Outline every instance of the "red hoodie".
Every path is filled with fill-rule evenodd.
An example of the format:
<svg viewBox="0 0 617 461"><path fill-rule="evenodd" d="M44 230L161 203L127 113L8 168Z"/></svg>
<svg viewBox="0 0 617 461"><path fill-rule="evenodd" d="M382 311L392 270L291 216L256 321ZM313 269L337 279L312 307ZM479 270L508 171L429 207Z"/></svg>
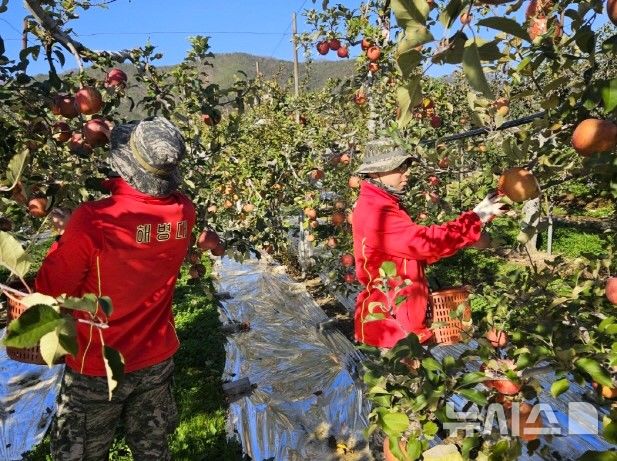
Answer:
<svg viewBox="0 0 617 461"><path fill-rule="evenodd" d="M83 322L77 322L78 346L78 357L67 356L66 364L84 375L105 376L105 368L102 356L101 333L106 345L119 351L125 359L125 372L135 371L161 362L172 356L179 347L172 312L172 298L179 269L186 255L195 218L195 210L190 200L179 192L160 198L140 193L119 177L102 183L113 193L110 197L83 204L74 211L59 242L52 246L37 275L35 286L37 291L54 296L62 295L81 296L88 293L111 297L114 310L108 320L109 328L99 329ZM78 319L90 319L90 314L75 311L73 315ZM99 309L98 315L104 318L104 313Z"/></svg>
<svg viewBox="0 0 617 461"><path fill-rule="evenodd" d="M399 198L364 180L361 185L360 194L353 211L352 225L357 278L366 287L357 297L355 315L355 340L374 346L390 348L411 332L416 333L422 343L432 337L432 332L426 327L425 318L428 299L428 286L425 274L425 266L453 254L458 250L479 240L482 227L479 217L473 212L465 212L456 219L440 225L422 226L414 223L400 203ZM379 275L379 269L384 261L394 261L399 276L412 282L409 286L403 288L396 296L404 296L405 300L397 305L394 317L389 311L374 307L386 302L385 294L376 287L374 281ZM378 314L384 314L386 318L374 320L369 317L369 309Z"/></svg>

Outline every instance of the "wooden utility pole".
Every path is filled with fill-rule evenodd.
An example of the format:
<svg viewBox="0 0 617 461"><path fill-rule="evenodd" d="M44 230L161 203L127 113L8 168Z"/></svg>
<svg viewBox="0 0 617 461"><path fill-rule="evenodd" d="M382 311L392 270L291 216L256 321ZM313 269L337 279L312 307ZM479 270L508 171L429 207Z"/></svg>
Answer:
<svg viewBox="0 0 617 461"><path fill-rule="evenodd" d="M298 55L297 32L297 25L296 14L297 13L293 12L292 17L292 30L293 38L294 60L294 68L293 66L294 74L294 86L295 96L298 97L299 95L299 80L298 59Z"/></svg>
<svg viewBox="0 0 617 461"><path fill-rule="evenodd" d="M259 78L260 76L259 60L255 62L256 68L256 78Z"/></svg>
<svg viewBox="0 0 617 461"><path fill-rule="evenodd" d="M25 18L23 20L22 42L22 50L24 50L29 47L28 46L28 29L29 25L28 20L29 19Z"/></svg>
<svg viewBox="0 0 617 461"><path fill-rule="evenodd" d="M293 50L294 62L293 66L294 76L294 89L295 97L298 98L299 96L299 80L298 57L297 22L295 11L292 14L292 20ZM297 110L295 115L296 123L300 123L300 114Z"/></svg>

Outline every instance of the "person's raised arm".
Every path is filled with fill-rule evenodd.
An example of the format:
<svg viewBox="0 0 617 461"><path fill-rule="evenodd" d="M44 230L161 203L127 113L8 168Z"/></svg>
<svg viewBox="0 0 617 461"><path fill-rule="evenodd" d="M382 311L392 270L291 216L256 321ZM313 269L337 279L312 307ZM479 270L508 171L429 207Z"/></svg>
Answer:
<svg viewBox="0 0 617 461"><path fill-rule="evenodd" d="M64 294L75 296L83 282L92 263L95 252L95 245L93 236L97 233L87 208L81 207L75 210L67 224L60 239L52 245L37 274L35 282L36 291L53 296Z"/></svg>

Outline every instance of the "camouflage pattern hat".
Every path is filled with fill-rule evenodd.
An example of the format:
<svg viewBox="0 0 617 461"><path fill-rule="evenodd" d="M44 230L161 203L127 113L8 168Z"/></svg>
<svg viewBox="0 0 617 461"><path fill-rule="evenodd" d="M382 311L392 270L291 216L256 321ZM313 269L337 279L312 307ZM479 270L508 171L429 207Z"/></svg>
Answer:
<svg viewBox="0 0 617 461"><path fill-rule="evenodd" d="M355 173L362 174L387 172L397 169L403 162L413 157L391 139L379 139L367 143L365 150L363 162Z"/></svg>
<svg viewBox="0 0 617 461"><path fill-rule="evenodd" d="M155 117L116 126L111 133L111 146L109 162L112 169L133 187L142 192L154 196L165 196L175 191L181 183L182 179L178 165L186 153L184 141L180 132L167 118Z"/></svg>

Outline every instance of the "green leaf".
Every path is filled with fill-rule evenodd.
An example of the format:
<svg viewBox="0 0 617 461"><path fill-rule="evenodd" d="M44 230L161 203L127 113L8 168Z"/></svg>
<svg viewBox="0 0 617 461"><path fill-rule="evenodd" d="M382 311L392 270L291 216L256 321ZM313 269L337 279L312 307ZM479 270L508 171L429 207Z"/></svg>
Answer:
<svg viewBox="0 0 617 461"><path fill-rule="evenodd" d="M383 313L372 313L368 315L363 319L363 323L369 323L367 322L382 320L386 318L386 315Z"/></svg>
<svg viewBox="0 0 617 461"><path fill-rule="evenodd" d="M449 40L450 44L448 49L433 56L432 60L437 63L459 64L463 61L463 57L466 41L467 43L468 37L463 32L457 31Z"/></svg>
<svg viewBox="0 0 617 461"><path fill-rule="evenodd" d="M603 53L611 54L613 53L617 53L617 35L613 35L613 36L609 38L603 42L601 48Z"/></svg>
<svg viewBox="0 0 617 461"><path fill-rule="evenodd" d="M13 236L8 233L0 231L0 266L3 266L8 269L11 273L23 278L27 273L30 267L31 263L30 259L23 249L21 245Z"/></svg>
<svg viewBox="0 0 617 461"><path fill-rule="evenodd" d="M436 435L439 429L437 425L433 421L429 421L422 425L422 431L423 435L429 438L431 438Z"/></svg>
<svg viewBox="0 0 617 461"><path fill-rule="evenodd" d="M6 177L9 182L12 185L16 183L20 176L28 156L28 152L29 151L25 150L20 153L13 156L9 162L6 173Z"/></svg>
<svg viewBox="0 0 617 461"><path fill-rule="evenodd" d="M426 461L463 461L462 457L456 446L457 445L444 443L431 448L423 453L423 459Z"/></svg>
<svg viewBox="0 0 617 461"><path fill-rule="evenodd" d="M610 423L606 425L603 429L602 436L609 442L613 444L617 444L617 424L615 421L611 421Z"/></svg>
<svg viewBox="0 0 617 461"><path fill-rule="evenodd" d="M397 54L396 62L403 78L408 78L418 66L422 59L422 55L420 51L413 49Z"/></svg>
<svg viewBox="0 0 617 461"><path fill-rule="evenodd" d="M395 277L397 273L396 269L396 265L394 262L390 261L384 261L381 266L379 271L383 278L384 277L388 277L386 278Z"/></svg>
<svg viewBox="0 0 617 461"><path fill-rule="evenodd" d="M77 354L77 343L75 323L74 319L64 317L56 329L44 335L40 341L40 346L41 354L46 363L50 367L65 355L70 354L74 356Z"/></svg>
<svg viewBox="0 0 617 461"><path fill-rule="evenodd" d="M499 60L503 55L499 49L497 45L499 44L499 40L494 40L489 42L484 43L478 47L478 53L481 61L490 61L490 62Z"/></svg>
<svg viewBox="0 0 617 461"><path fill-rule="evenodd" d="M461 448L462 454L464 458L465 459L469 459L470 453L470 452L480 444L480 440L478 436L473 436L471 437L466 437L463 441Z"/></svg>
<svg viewBox="0 0 617 461"><path fill-rule="evenodd" d="M463 70L471 86L477 91L481 92L486 97L490 99L495 99L483 71L477 46L475 41L471 41L466 44L463 56Z"/></svg>
<svg viewBox="0 0 617 461"><path fill-rule="evenodd" d="M464 375L462 380L460 381L460 385L463 386L474 385L481 382L485 381L487 379L485 374L482 372L472 372Z"/></svg>
<svg viewBox="0 0 617 461"><path fill-rule="evenodd" d="M600 89L600 91L604 105L605 111L607 113L614 111L617 106L617 78L612 79L612 80L605 82L603 86Z"/></svg>
<svg viewBox="0 0 617 461"><path fill-rule="evenodd" d="M34 293L27 295L20 299L21 304L29 308L30 307L36 305L42 305L57 306L57 300L53 297L39 293Z"/></svg>
<svg viewBox="0 0 617 461"><path fill-rule="evenodd" d="M461 13L464 7L461 0L450 0L446 6L441 12L439 16L439 20L445 28L450 28L452 24L457 18Z"/></svg>
<svg viewBox="0 0 617 461"><path fill-rule="evenodd" d="M594 451L586 451L582 456L577 459L577 461L617 461L617 452L613 451L606 451L602 452Z"/></svg>
<svg viewBox="0 0 617 461"><path fill-rule="evenodd" d="M488 401L486 395L482 392L475 389L459 389L455 392L462 396L468 400L481 406L487 405Z"/></svg>
<svg viewBox="0 0 617 461"><path fill-rule="evenodd" d="M414 22L424 24L430 12L430 4L424 0L393 0L391 4L392 11L393 11L398 24L401 28L406 29L410 23Z"/></svg>
<svg viewBox="0 0 617 461"><path fill-rule="evenodd" d="M435 359L431 357L429 357L422 360L422 367L428 371L442 371L442 367L440 363Z"/></svg>
<svg viewBox="0 0 617 461"><path fill-rule="evenodd" d="M124 380L124 359L121 353L105 345L104 344L103 351L108 387L109 399L111 401L113 392L118 385Z"/></svg>
<svg viewBox="0 0 617 461"><path fill-rule="evenodd" d="M98 300L96 295L90 293L83 296L82 298L72 297L61 298L61 304L63 308L88 312L92 314L96 314L98 307Z"/></svg>
<svg viewBox="0 0 617 461"><path fill-rule="evenodd" d="M595 46L595 34L589 25L585 25L577 30L574 38L577 45L582 52L591 54L594 50Z"/></svg>
<svg viewBox="0 0 617 461"><path fill-rule="evenodd" d="M385 412L380 415L383 429L386 434L391 438L398 438L408 427L410 423L409 419L406 414L398 412L394 413Z"/></svg>
<svg viewBox="0 0 617 461"><path fill-rule="evenodd" d="M422 98L421 87L421 79L418 77L409 81L406 86L397 87L397 102L400 109L400 116L398 120L399 127L405 127L412 119L412 115L411 113L414 107L419 104Z"/></svg>
<svg viewBox="0 0 617 461"><path fill-rule="evenodd" d="M42 305L37 305L29 308L18 318L9 323L3 343L7 346L22 348L33 347L37 345L42 336L54 330L60 324L63 317L50 306Z"/></svg>
<svg viewBox="0 0 617 461"><path fill-rule="evenodd" d="M550 391L553 397L556 397L565 392L569 389L570 385L569 381L565 378L563 378L552 383Z"/></svg>
<svg viewBox="0 0 617 461"><path fill-rule="evenodd" d="M594 381L600 385L604 385L612 388L613 384L610 377L601 366L597 361L589 358L579 358L575 363L576 367L588 374Z"/></svg>
<svg viewBox="0 0 617 461"><path fill-rule="evenodd" d="M456 364L456 360L453 356L447 355L442 360L442 364L444 369L447 370L451 370L455 368Z"/></svg>
<svg viewBox="0 0 617 461"><path fill-rule="evenodd" d="M421 441L415 438L411 438L407 440L406 453L410 461L414 461L420 458L423 449Z"/></svg>
<svg viewBox="0 0 617 461"><path fill-rule="evenodd" d="M486 27L501 31L522 39L531 42L528 32L517 22L515 20L503 17L488 17L477 22L477 25Z"/></svg>
<svg viewBox="0 0 617 461"><path fill-rule="evenodd" d="M110 297L106 296L98 297L98 301L99 305L107 317L110 317L113 312L113 305Z"/></svg>

